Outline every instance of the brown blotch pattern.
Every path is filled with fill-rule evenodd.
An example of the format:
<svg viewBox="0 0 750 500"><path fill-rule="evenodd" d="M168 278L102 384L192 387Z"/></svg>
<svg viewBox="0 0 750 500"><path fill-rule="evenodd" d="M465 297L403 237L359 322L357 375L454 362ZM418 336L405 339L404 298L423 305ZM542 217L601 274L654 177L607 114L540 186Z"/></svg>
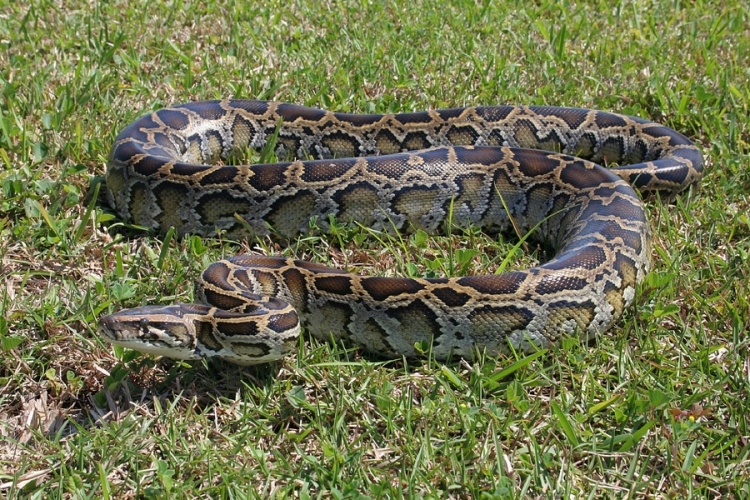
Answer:
<svg viewBox="0 0 750 500"><path fill-rule="evenodd" d="M352 293L352 279L348 276L320 276L316 282L316 288L322 292L338 295L348 295Z"/></svg>
<svg viewBox="0 0 750 500"><path fill-rule="evenodd" d="M164 233L172 226L181 234L194 233L210 235L221 229L235 236L265 236L292 237L307 229L312 215L324 224L329 215L376 225L382 216L400 218L403 227L439 228L446 219L450 198L465 219L477 220L489 229L529 229L542 222L532 237L553 243L559 253L539 267L497 275L425 281L402 278L359 278L315 264L281 258L241 257L211 266L200 279L197 294L223 309L270 310L270 315L228 317L217 312L211 321L195 326L200 343L208 349L222 349L217 335L233 337L234 360L264 356L294 341L282 336L296 330L296 314L279 298L260 298L256 306L247 290L258 290L291 299L309 331L320 338L353 339L375 353L414 354L413 342L429 341L464 353L482 345L500 353L508 335L520 332L539 343L552 342L575 325L586 336L606 329L632 301L633 289L649 268L649 229L639 197L617 175L583 160L639 163L620 166L616 173L633 180L646 193L657 191L673 194L702 177L702 154L689 139L666 127L636 118L590 110L548 107L496 106L386 115L351 115L277 102L232 100L193 103L152 112L125 128L115 141L107 168L108 200L124 219ZM277 154L308 154L321 159L329 156L387 154L441 145L465 145L477 148L446 147L400 155L244 167L204 166L249 147L259 149L280 123ZM549 149L554 153L520 151L517 146ZM272 337L252 340L261 327Z"/></svg>
<svg viewBox="0 0 750 500"><path fill-rule="evenodd" d="M368 277L360 280L360 284L365 291L377 302L381 302L391 297L406 294L414 294L424 289L424 285L416 280L405 278Z"/></svg>
<svg viewBox="0 0 750 500"><path fill-rule="evenodd" d="M198 341L205 346L214 351L219 351L223 348L223 344L214 337L213 325L210 321L202 320L200 321L196 321L196 330Z"/></svg>
<svg viewBox="0 0 750 500"><path fill-rule="evenodd" d="M457 284L474 289L476 291L483 294L512 294L516 293L521 285L527 279L527 274L523 272L510 272L498 275L476 276L463 277L457 280Z"/></svg>
<svg viewBox="0 0 750 500"><path fill-rule="evenodd" d="M457 307L464 306L472 298L469 294L457 291L449 287L439 287L432 290L432 293L444 304L449 307Z"/></svg>

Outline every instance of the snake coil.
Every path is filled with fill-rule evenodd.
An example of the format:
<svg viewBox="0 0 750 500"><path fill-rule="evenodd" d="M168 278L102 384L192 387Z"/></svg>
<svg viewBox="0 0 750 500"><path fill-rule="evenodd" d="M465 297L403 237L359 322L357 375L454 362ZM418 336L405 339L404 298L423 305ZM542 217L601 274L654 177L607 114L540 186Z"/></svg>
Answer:
<svg viewBox="0 0 750 500"><path fill-rule="evenodd" d="M649 270L650 228L638 193L672 195L701 179L703 159L697 147L686 137L666 127L643 119L594 110L550 107L491 106L384 115L345 114L269 101L226 100L189 103L149 113L126 128L115 140L107 170L108 201L124 220L162 232L173 226L179 234L261 236L273 233L288 239L308 230L312 216L324 225L330 216L378 229L440 231L448 217L459 226L477 225L487 232L527 231L556 250L554 258L537 267L494 275L428 279L360 276L291 258L245 255L213 263L201 274L195 293L202 304L139 307L101 318L99 331L108 341L141 351L183 359L217 356L242 365L276 360L295 348L301 326L317 338L349 341L381 356L418 356L417 344L430 345L436 358L471 357L480 349L492 354L546 347L565 335L596 336L611 326L634 300L635 288ZM317 159L258 165L228 165L223 163L249 149L260 150L274 136L277 156ZM618 165L608 170L596 163Z"/></svg>

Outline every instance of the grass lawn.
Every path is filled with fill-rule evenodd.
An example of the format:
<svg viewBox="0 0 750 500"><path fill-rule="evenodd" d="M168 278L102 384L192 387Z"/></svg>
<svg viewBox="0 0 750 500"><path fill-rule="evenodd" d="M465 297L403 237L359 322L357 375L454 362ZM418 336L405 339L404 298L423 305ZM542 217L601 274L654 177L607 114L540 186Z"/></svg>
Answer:
<svg viewBox="0 0 750 500"><path fill-rule="evenodd" d="M748 351L750 220L750 5L737 1L505 2L458 0L336 1L182 2L0 1L0 495L9 498L309 498L394 497L423 498L750 498L750 361ZM651 118L688 135L701 145L708 163L701 187L682 194L673 204L648 203L654 236L653 269L622 321L596 343L571 342L538 356L447 362L370 359L351 347L303 339L296 354L274 365L244 368L218 362L180 363L113 349L94 334L98 317L118 309L148 303L191 302L193 279L209 262L246 251L291 255L373 274L489 273L513 245L471 230L443 237L381 241L360 230L342 227L283 245L269 240L163 239L125 227L102 202L102 178L110 145L121 128L146 111L181 102L222 97L275 99L348 112L410 111L480 104L546 104L604 109ZM526 267L545 255L533 246L512 264Z"/></svg>

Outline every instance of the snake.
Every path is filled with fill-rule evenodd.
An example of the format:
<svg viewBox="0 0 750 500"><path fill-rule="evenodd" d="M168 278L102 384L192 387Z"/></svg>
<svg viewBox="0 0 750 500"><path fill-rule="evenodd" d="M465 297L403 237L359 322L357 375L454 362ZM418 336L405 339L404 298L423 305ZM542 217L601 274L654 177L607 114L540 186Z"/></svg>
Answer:
<svg viewBox="0 0 750 500"><path fill-rule="evenodd" d="M552 258L531 268L488 274L442 277L365 276L290 257L266 255L239 255L209 264L196 280L194 304L143 305L100 318L98 333L111 343L150 354L179 359L217 358L244 365L273 362L298 349L301 331L321 340L347 343L378 357L414 359L429 353L438 360L508 355L550 348L567 336L590 340L606 332L632 303L650 267L651 231L643 199L660 196L668 199L702 179L704 158L695 143L673 129L646 119L597 110L544 106L480 106L389 114L358 114L335 112L275 101L228 99L181 104L147 113L125 128L116 138L106 165L107 201L122 220L160 234L236 237L268 237L288 242L313 230L325 232L333 221L360 225L374 232L406 233L421 230L431 234L455 227L476 227L490 235L511 233L551 248ZM251 164L244 158L266 151L283 161Z"/></svg>

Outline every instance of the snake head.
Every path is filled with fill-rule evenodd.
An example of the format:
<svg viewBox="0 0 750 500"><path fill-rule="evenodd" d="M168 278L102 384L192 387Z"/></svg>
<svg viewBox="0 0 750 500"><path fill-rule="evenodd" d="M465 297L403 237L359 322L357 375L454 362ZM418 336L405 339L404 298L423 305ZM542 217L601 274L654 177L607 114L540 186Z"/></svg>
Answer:
<svg viewBox="0 0 750 500"><path fill-rule="evenodd" d="M236 364L249 365L271 362L282 358L296 347L300 331L300 324L297 314L287 303L273 299L264 300L262 307L254 307L248 312L227 311L199 304L184 304L165 306L145 306L118 312L100 319L98 333L110 343L149 354L179 359L194 359L217 357Z"/></svg>
<svg viewBox="0 0 750 500"><path fill-rule="evenodd" d="M146 353L180 359L198 359L204 356L196 351L197 341L197 330L200 317L207 314L211 308L206 306L187 304L166 306L145 306L121 311L101 318L99 323L98 332L104 339L113 344Z"/></svg>

